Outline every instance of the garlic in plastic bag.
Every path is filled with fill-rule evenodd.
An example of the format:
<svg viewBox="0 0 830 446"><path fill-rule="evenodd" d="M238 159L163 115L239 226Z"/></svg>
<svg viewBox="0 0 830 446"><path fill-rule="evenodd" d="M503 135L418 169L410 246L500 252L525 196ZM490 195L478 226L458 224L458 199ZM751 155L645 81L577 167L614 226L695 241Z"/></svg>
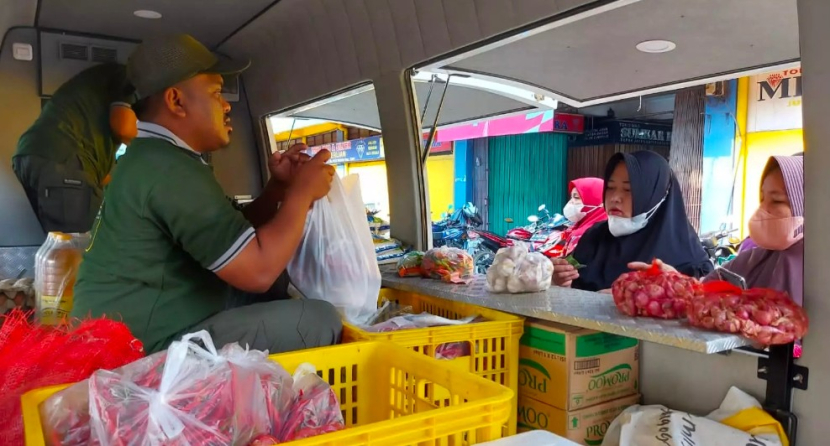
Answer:
<svg viewBox="0 0 830 446"><path fill-rule="evenodd" d="M513 246L499 250L495 257L492 265L487 273L488 290L495 293L512 293L537 292L547 290L550 286L553 270L553 266L549 259L539 252L529 252L526 245L519 243Z"/></svg>

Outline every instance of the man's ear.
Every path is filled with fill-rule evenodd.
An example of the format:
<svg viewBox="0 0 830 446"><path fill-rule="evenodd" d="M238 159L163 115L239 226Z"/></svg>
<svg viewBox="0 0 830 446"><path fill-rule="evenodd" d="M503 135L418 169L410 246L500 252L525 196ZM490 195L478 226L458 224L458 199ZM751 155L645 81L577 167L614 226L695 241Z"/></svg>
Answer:
<svg viewBox="0 0 830 446"><path fill-rule="evenodd" d="M164 91L163 98L166 108L175 115L182 118L186 116L186 112L184 106L184 98L183 91L177 87L170 87Z"/></svg>

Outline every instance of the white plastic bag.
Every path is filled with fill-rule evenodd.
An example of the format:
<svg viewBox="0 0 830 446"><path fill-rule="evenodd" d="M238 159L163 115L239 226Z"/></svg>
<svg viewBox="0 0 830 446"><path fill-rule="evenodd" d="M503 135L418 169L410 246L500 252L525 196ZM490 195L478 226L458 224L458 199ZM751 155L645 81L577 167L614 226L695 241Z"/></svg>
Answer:
<svg viewBox="0 0 830 446"><path fill-rule="evenodd" d="M547 290L550 286L553 270L553 266L550 260L539 252L528 252L528 247L520 242L513 246L499 250L495 257L492 265L487 272L487 278L488 290L495 293L513 293L536 292Z"/></svg>
<svg viewBox="0 0 830 446"><path fill-rule="evenodd" d="M340 310L348 321L359 324L366 321L377 309L377 301L381 284L381 276L363 204L357 175L349 175L341 181L336 175L327 198L316 201L307 218L303 239L287 269L293 285L307 298L328 301Z"/></svg>
<svg viewBox="0 0 830 446"><path fill-rule="evenodd" d="M781 427L771 417L760 409L760 404L752 397L733 386L718 410L705 417L694 416L685 412L672 410L660 405L642 406L637 405L629 407L613 421L607 430L602 446L685 446L689 445L710 446L734 446L738 445L771 446L787 446L786 440L782 441L774 426ZM733 423L744 427L748 432L727 425Z"/></svg>

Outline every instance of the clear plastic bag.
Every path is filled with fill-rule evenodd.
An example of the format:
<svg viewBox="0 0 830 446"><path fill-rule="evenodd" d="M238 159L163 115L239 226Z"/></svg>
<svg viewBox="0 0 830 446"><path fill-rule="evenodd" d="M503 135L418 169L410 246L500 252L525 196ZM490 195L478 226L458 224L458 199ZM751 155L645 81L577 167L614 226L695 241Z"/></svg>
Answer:
<svg viewBox="0 0 830 446"><path fill-rule="evenodd" d="M422 275L421 267L424 253L419 251L413 251L406 254L398 261L397 266L398 275L401 277L418 277Z"/></svg>
<svg viewBox="0 0 830 446"><path fill-rule="evenodd" d="M443 247L435 248L426 252L423 257L421 267L423 276L441 280L449 283L466 284L472 281L474 273L474 265L472 257L464 250L456 248Z"/></svg>
<svg viewBox="0 0 830 446"><path fill-rule="evenodd" d="M236 344L230 344L217 353L207 332L201 331L172 344L168 352L161 352L114 371L98 371L88 380L77 384L55 395L44 403L42 410L48 444L73 445L163 445L180 446L246 444L259 435L277 433L282 429L294 399L293 380L283 368L268 359L266 352L243 349ZM203 348L190 340L201 340Z"/></svg>
<svg viewBox="0 0 830 446"><path fill-rule="evenodd" d="M449 319L434 315L425 312L420 314L408 314L397 316L385 321L369 327L363 327L370 332L386 332L440 326L465 325L474 322L479 316L475 315L462 319L457 320Z"/></svg>
<svg viewBox="0 0 830 446"><path fill-rule="evenodd" d="M488 290L495 293L514 293L537 292L546 290L550 287L553 270L553 265L549 259L539 252L529 252L526 244L518 243L513 246L501 249L497 252L492 265L488 270L487 275Z"/></svg>
<svg viewBox="0 0 830 446"><path fill-rule="evenodd" d="M367 321L365 325L370 326L381 323L398 316L413 314L413 310L412 306L402 305L399 302L395 301L384 300L382 304L372 316Z"/></svg>
<svg viewBox="0 0 830 446"><path fill-rule="evenodd" d="M160 444L182 446L244 444L261 434L270 432L271 423L262 390L251 374L233 368L230 361L218 354L207 332L202 331L184 337L181 341L174 342L169 349L158 388L140 386L116 373L103 371L93 375L89 381L92 436L103 444L154 445ZM192 340L202 340L205 348L193 344Z"/></svg>
<svg viewBox="0 0 830 446"><path fill-rule="evenodd" d="M246 404L246 398L264 401L264 405L267 409L268 421L267 425L263 425L263 419L259 413L254 414L242 407L236 412L237 416L235 420L239 425L253 427L257 433L269 432L275 436L282 431L295 397L293 389L293 378L278 364L268 359L267 352L245 349L234 342L222 348L218 355L229 360L233 375L233 393L243 398L236 398L234 402Z"/></svg>
<svg viewBox="0 0 830 446"><path fill-rule="evenodd" d="M89 398L89 379L77 383L53 395L41 405L40 410L46 444L50 446L69 446L98 445L102 444L96 437L93 440L90 425ZM163 351L130 363L113 371L127 381L133 382L142 387L158 388L160 383L167 352Z"/></svg>
<svg viewBox="0 0 830 446"><path fill-rule="evenodd" d="M293 387L296 397L280 436L280 441L287 442L311 437L341 430L345 427L344 421L338 400L330 385L316 374L316 369L309 364L302 364L295 370Z"/></svg>
<svg viewBox="0 0 830 446"><path fill-rule="evenodd" d="M463 357L471 356L471 349L470 342L456 342L452 343L442 344L436 347L434 358L441 360L451 360Z"/></svg>
<svg viewBox="0 0 830 446"><path fill-rule="evenodd" d="M287 269L293 284L306 298L328 301L338 308L349 321L358 324L365 321L375 311L381 283L381 276L372 239L364 211L357 176L351 175L341 180L335 175L329 195L315 203L307 218L303 239Z"/></svg>

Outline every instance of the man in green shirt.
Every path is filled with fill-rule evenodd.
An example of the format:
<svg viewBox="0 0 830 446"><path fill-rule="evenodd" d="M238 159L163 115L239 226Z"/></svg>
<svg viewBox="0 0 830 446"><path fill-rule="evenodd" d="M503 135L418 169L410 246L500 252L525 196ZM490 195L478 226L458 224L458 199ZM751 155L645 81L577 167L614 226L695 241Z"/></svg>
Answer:
<svg viewBox="0 0 830 446"><path fill-rule="evenodd" d="M110 127L110 111L112 106L128 106L125 102L132 97L132 89L126 80L126 67L118 64L101 64L83 71L58 88L43 108L37 120L21 137L12 160L13 168L25 191L35 213L45 231L86 232L90 230L103 198L103 185L115 162L115 152L122 142L135 135L118 134Z"/></svg>
<svg viewBox="0 0 830 446"><path fill-rule="evenodd" d="M229 114L231 108L222 95L223 76L236 75L248 65L218 58L189 35L147 39L133 52L128 63L128 74L140 100L134 107L139 120L138 134L119 161L105 195L105 200L75 286L74 317L105 315L123 320L150 352L160 350L182 334L207 329L218 346L232 341L257 349L278 352L332 344L338 341L342 324L336 310L327 302L294 300L272 301L235 307L234 291L238 290L264 294L284 271L301 240L307 213L314 202L328 194L335 168L326 164L330 154L325 151L311 159L300 153L306 146L295 146L285 154L275 154L268 163L271 177L262 194L240 213L227 199L202 155L228 146L232 129Z"/></svg>

